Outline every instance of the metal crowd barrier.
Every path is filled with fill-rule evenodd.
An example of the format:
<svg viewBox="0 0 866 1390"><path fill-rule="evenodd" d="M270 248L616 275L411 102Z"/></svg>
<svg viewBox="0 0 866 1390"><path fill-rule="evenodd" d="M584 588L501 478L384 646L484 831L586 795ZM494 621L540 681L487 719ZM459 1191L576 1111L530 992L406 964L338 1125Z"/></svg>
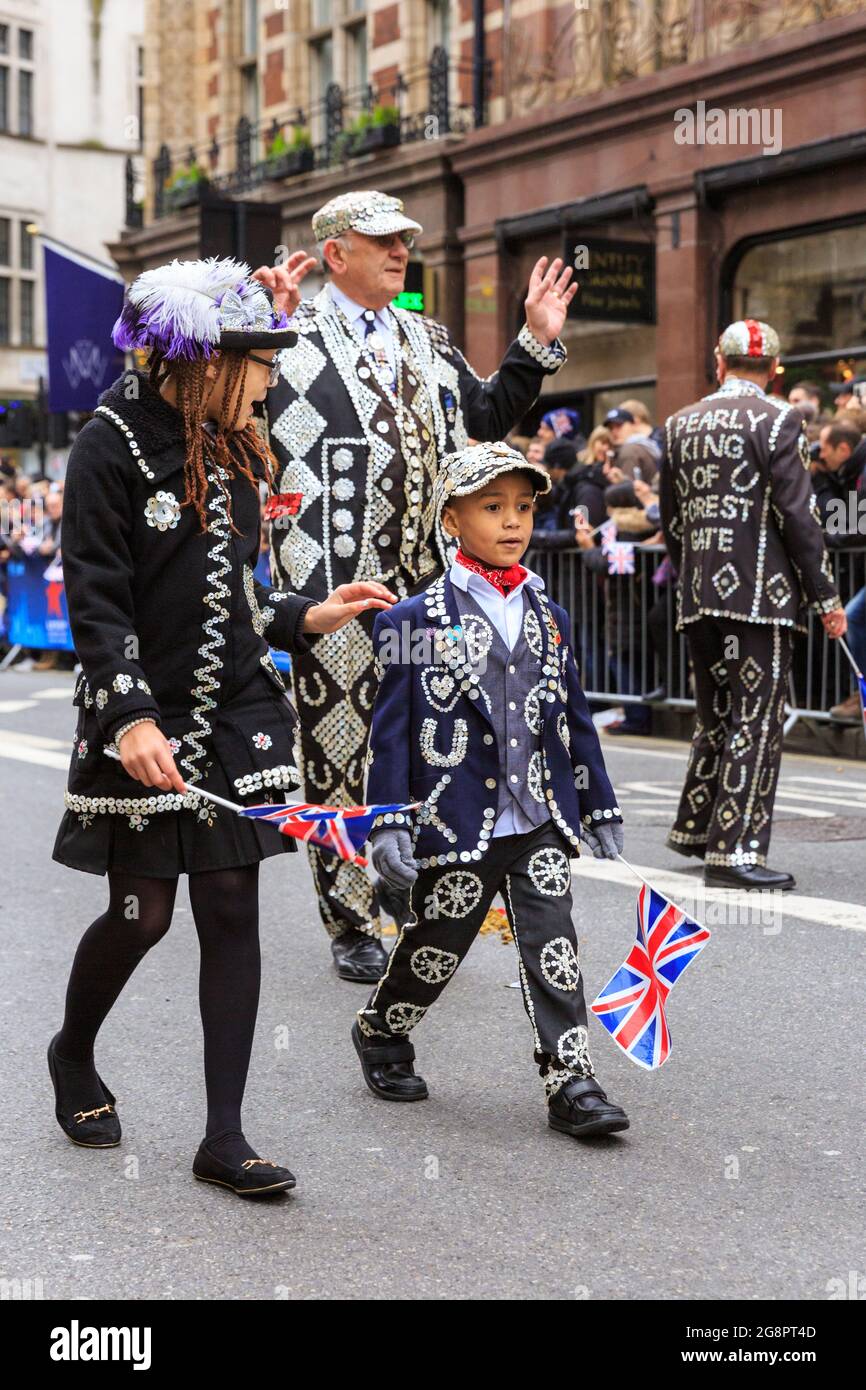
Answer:
<svg viewBox="0 0 866 1390"><path fill-rule="evenodd" d="M670 577L666 583L653 582L667 554L663 545L635 545L635 573L627 575L600 574L588 566L580 549L528 550L525 563L543 578L548 594L572 615L574 648L587 700L610 704L639 704L689 710L695 708L685 637L675 630L675 584ZM829 640L818 617L809 611L808 633L797 635L790 679L786 733L801 718L830 722L830 708L846 699L853 691L851 667L838 644ZM844 605L866 584L866 548L840 548L829 552L835 581Z"/></svg>

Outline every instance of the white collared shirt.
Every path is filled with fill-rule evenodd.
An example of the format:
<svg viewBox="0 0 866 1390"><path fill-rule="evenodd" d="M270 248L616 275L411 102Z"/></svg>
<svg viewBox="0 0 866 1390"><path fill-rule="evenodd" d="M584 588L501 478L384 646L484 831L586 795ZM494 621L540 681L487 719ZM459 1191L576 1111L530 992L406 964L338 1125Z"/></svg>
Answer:
<svg viewBox="0 0 866 1390"><path fill-rule="evenodd" d="M367 311L365 307L351 299L331 281L329 283L330 292L334 302L346 316L359 342L369 348L369 343L366 337L366 322L363 316ZM383 345L391 367L392 376L396 381L396 330L393 317L388 307L386 306L376 311L374 328Z"/></svg>
<svg viewBox="0 0 866 1390"><path fill-rule="evenodd" d="M537 589L544 589L544 580L533 571L527 569L526 577L506 597L493 585L481 575L454 560L451 565L449 576L452 584L465 592L469 592L493 623L509 650L512 650L520 634L523 617L523 607L522 598L515 602L527 585Z"/></svg>
<svg viewBox="0 0 866 1390"><path fill-rule="evenodd" d="M455 560L451 565L449 576L453 585L472 596L493 623L509 650L513 649L521 631L524 613L522 595L525 586L544 589L544 580L528 568L526 576L506 597L481 575L469 569ZM512 800L495 822L491 838L508 835L529 833L534 828L517 803Z"/></svg>

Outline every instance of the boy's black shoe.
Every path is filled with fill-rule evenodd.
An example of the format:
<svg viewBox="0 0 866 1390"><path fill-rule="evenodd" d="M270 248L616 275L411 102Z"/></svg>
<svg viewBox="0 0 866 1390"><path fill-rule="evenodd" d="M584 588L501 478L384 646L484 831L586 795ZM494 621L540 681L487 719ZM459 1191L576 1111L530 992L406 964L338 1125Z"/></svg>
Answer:
<svg viewBox="0 0 866 1390"><path fill-rule="evenodd" d="M121 1125L115 1110L115 1097L96 1072L96 1077L105 1098L103 1105L85 1109L75 1110L73 1101L66 1102L62 1097L64 1062L55 1052L56 1034L49 1044L47 1054L48 1065L56 1099L55 1112L56 1118L69 1139L80 1146L91 1147L115 1147L121 1142ZM68 1094L70 1089L67 1082L66 1089Z"/></svg>
<svg viewBox="0 0 866 1390"><path fill-rule="evenodd" d="M564 1133L580 1137L612 1133L629 1128L629 1120L621 1107L608 1100L606 1094L594 1076L583 1078L575 1077L563 1084L549 1102L549 1124L551 1128Z"/></svg>
<svg viewBox="0 0 866 1390"><path fill-rule="evenodd" d="M332 953L338 975L342 979L359 983L376 984L387 969L388 954L380 940L354 928L349 928L331 942Z"/></svg>
<svg viewBox="0 0 866 1390"><path fill-rule="evenodd" d="M396 1101L417 1101L428 1097L428 1088L422 1077L414 1075L413 1064L416 1052L411 1042L404 1038L395 1038L391 1041L380 1038L367 1038L362 1034L356 1019L352 1029L352 1040L360 1059L365 1081L371 1091L383 1098Z"/></svg>
<svg viewBox="0 0 866 1390"><path fill-rule="evenodd" d="M247 1160L237 1165L224 1163L207 1149L207 1141L203 1140L193 1162L193 1176L199 1180L226 1186L237 1195L244 1197L254 1196L292 1189L296 1186L296 1180L290 1171L277 1165L271 1161L258 1158Z"/></svg>

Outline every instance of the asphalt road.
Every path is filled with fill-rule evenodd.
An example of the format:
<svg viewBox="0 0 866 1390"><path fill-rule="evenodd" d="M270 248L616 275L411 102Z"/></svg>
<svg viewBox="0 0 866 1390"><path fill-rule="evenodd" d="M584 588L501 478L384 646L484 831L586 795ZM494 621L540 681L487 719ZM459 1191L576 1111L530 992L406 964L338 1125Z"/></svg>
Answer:
<svg viewBox="0 0 866 1390"><path fill-rule="evenodd" d="M82 930L104 908L105 881L64 869L50 860L73 730L70 675L0 673L0 819L2 940L3 1238L0 1278L28 1280L44 1299L485 1299L720 1298L821 1300L866 1272L862 1191L864 1106L862 1005L866 940L866 765L792 756L785 759L772 861L797 873L798 892L762 913L720 893L700 903L714 938L670 999L673 1056L652 1075L632 1065L593 1021L590 1041L599 1077L632 1118L627 1134L584 1144L549 1131L516 979L514 948L482 936L443 997L413 1035L431 1098L411 1107L381 1103L365 1089L347 1033L366 988L337 981L314 907L305 855L270 861L262 869L263 991L244 1119L249 1140L299 1176L295 1194L256 1204L191 1179L190 1165L202 1134L203 1098L195 933L184 892L172 930L140 966L99 1037L96 1064L118 1096L125 1141L116 1151L88 1151L71 1145L56 1124L44 1048L59 1024L69 963ZM626 857L688 908L701 870L663 847L686 755L682 744L608 738L610 771L626 811ZM621 865L602 867L586 856L575 874L575 914L589 1000L623 959L633 939L636 882Z"/></svg>

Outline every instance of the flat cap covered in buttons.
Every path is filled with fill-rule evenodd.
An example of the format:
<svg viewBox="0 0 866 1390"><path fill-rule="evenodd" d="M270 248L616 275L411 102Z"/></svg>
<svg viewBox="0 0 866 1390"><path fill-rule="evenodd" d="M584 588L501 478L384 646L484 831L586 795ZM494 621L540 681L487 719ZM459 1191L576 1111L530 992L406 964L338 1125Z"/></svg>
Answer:
<svg viewBox="0 0 866 1390"><path fill-rule="evenodd" d="M373 190L357 190L341 194L330 200L313 215L312 228L314 239L318 242L337 236L350 229L369 236L385 235L406 231L418 235L422 230L422 226L405 215L402 199Z"/></svg>
<svg viewBox="0 0 866 1390"><path fill-rule="evenodd" d="M480 490L500 474L522 470L527 471L532 475L536 492L546 493L551 490L552 483L549 473L542 464L530 462L519 452L503 442L474 444L442 458L434 487L434 501L437 515L441 515L442 508L453 497L469 495Z"/></svg>

